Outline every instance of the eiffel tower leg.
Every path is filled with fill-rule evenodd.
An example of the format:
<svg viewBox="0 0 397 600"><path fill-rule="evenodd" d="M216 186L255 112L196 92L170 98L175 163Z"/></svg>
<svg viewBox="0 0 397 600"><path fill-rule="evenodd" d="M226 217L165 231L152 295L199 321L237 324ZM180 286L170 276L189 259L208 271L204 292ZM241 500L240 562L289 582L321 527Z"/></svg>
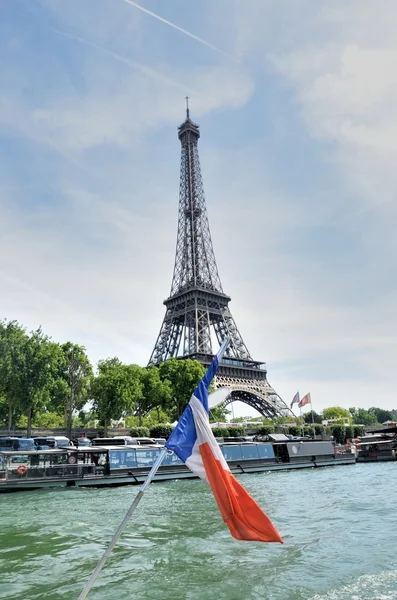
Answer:
<svg viewBox="0 0 397 600"><path fill-rule="evenodd" d="M148 366L157 365L171 357L176 356L182 333L182 326L180 325L174 320L173 315L174 311L172 309L168 309L165 316L153 351L149 361Z"/></svg>
<svg viewBox="0 0 397 600"><path fill-rule="evenodd" d="M217 389L221 387L226 387L230 390L230 394L219 406L223 409L229 404L235 401L240 401L247 404L256 410L264 417L269 418L293 416L292 411L270 385L266 379L256 380L249 378L230 375L222 373L222 368L221 373L216 376L215 387Z"/></svg>
<svg viewBox="0 0 397 600"><path fill-rule="evenodd" d="M246 347L229 310L227 309L223 314L221 319L214 323L214 329L219 343L221 344L223 339L227 337L229 338L229 345L226 352L226 356L237 357L240 359L253 361Z"/></svg>

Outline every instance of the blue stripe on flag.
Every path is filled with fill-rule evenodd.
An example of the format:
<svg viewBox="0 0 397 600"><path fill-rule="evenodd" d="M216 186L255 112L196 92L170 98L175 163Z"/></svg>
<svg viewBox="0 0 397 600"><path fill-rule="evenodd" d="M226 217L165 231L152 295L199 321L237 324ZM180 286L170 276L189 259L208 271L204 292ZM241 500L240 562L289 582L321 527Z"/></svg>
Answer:
<svg viewBox="0 0 397 600"><path fill-rule="evenodd" d="M174 451L184 463L192 455L193 447L196 441L197 437L191 406L187 405L179 421L165 445L169 449ZM215 376L218 366L218 357L215 356L202 379L193 394L203 405L207 413L209 412L208 403L208 389L214 376Z"/></svg>

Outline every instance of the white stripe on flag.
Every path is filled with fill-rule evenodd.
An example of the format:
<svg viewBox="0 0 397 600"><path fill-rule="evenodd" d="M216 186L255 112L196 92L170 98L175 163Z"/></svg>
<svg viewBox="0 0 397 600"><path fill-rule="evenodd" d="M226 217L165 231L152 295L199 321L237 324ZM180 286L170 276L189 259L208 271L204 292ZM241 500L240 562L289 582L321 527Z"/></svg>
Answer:
<svg viewBox="0 0 397 600"><path fill-rule="evenodd" d="M223 468L230 471L229 467L212 432L209 422L208 415L202 403L193 395L189 403L192 410L196 431L197 439L193 447L192 455L186 460L186 464L195 474L208 483L207 476L201 456L199 446L204 443L208 443L215 458L220 461Z"/></svg>

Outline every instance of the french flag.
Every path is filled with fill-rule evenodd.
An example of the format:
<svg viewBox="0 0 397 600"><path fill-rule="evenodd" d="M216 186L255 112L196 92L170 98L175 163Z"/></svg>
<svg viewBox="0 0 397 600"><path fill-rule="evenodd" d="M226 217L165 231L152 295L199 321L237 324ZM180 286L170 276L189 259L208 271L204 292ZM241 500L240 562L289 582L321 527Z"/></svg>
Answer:
<svg viewBox="0 0 397 600"><path fill-rule="evenodd" d="M211 381L217 372L219 352L214 358L206 373L193 394L177 425L165 445L169 449L175 452L178 456L190 469L195 474L210 485L223 518L229 528L231 535L238 540L284 543L282 538L270 520L244 488L232 474L213 434L209 422L208 391Z"/></svg>

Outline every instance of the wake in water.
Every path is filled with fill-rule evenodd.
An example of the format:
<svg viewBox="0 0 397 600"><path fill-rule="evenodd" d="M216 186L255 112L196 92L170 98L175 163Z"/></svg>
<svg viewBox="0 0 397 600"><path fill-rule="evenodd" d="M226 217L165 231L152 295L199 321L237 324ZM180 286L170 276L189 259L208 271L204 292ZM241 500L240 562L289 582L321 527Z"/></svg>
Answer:
<svg viewBox="0 0 397 600"><path fill-rule="evenodd" d="M397 596L397 570L393 571L385 571L379 574L367 575L362 576L350 584L339 587L323 595L315 595L309 600L394 600Z"/></svg>

